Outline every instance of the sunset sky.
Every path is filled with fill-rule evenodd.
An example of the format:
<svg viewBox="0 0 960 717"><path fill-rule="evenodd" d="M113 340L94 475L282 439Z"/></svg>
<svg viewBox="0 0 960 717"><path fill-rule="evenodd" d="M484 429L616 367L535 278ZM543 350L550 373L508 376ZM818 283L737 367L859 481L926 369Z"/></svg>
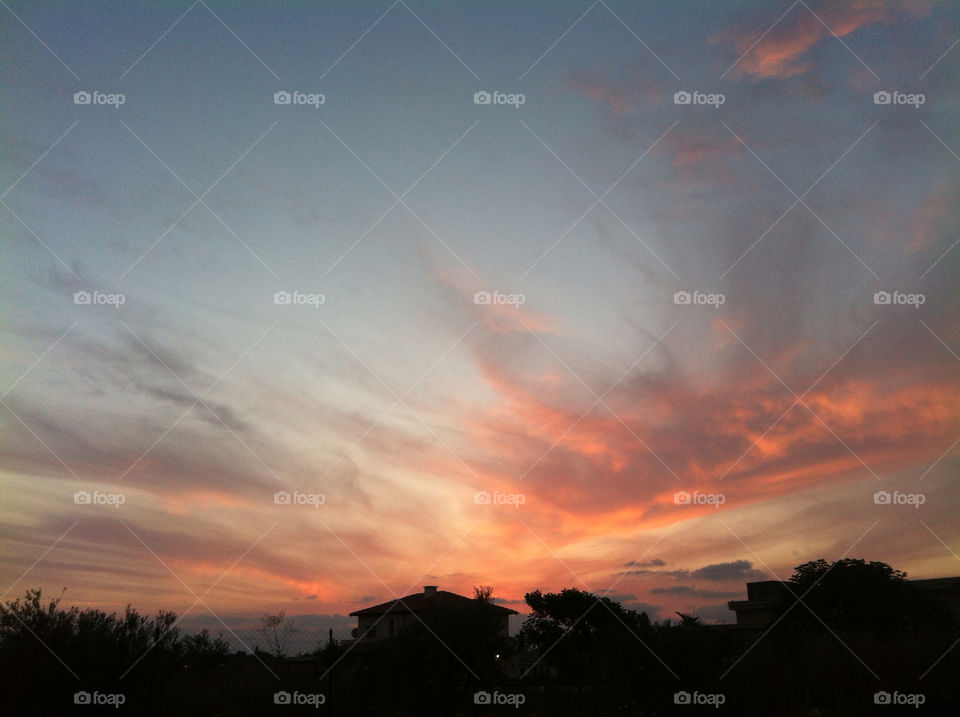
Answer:
<svg viewBox="0 0 960 717"><path fill-rule="evenodd" d="M781 578L807 559L853 557L885 561L917 578L960 574L960 363L960 122L960 5L922 0L496 3L226 3L69 4L11 0L0 9L4 53L2 128L2 420L0 591L7 601L37 586L73 605L186 612L189 624L239 623L281 609L311 625L346 629L348 612L432 585L463 594L489 584L503 604L523 611L524 592L575 587L605 594L660 620L691 611L709 622L734 620L725 602L745 596L745 581ZM477 104L475 92L521 102ZM276 92L288 92L303 103L275 104Z"/></svg>

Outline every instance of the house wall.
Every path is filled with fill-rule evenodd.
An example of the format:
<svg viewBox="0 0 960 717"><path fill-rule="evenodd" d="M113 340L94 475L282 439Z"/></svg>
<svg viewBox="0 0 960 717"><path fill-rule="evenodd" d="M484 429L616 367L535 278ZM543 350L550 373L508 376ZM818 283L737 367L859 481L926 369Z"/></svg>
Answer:
<svg viewBox="0 0 960 717"><path fill-rule="evenodd" d="M398 635L401 629L410 623L419 622L416 617L408 613L399 613L395 614L389 614L380 619L382 615L358 615L358 628L357 639L374 640L379 640ZM509 622L507 616L497 618L497 632L504 636L508 636ZM372 629L376 630L373 632L367 632Z"/></svg>
<svg viewBox="0 0 960 717"><path fill-rule="evenodd" d="M411 614L399 614L377 615L364 615L358 616L358 639L375 640L383 639L398 635L401 629L406 625L416 620ZM367 632L372 628L374 632Z"/></svg>

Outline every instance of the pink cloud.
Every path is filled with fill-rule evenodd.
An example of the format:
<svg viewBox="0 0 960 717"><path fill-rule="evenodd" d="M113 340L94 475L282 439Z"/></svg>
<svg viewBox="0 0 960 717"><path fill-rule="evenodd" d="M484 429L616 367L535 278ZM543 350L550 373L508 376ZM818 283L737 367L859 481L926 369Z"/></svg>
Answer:
<svg viewBox="0 0 960 717"><path fill-rule="evenodd" d="M739 59L731 74L734 79L746 77L754 81L770 78L783 79L806 74L813 66L813 62L806 58L808 52L821 41L834 40L833 35L843 38L866 26L877 24L891 25L899 22L906 16L920 16L929 12L932 3L922 0L913 0L909 2L895 2L891 0L855 0L847 3L813 4L810 10L799 5L795 8L764 36L755 23L735 25L721 30L710 39L713 44L728 46Z"/></svg>
<svg viewBox="0 0 960 717"><path fill-rule="evenodd" d="M744 505L866 475L861 459L877 472L897 470L925 455L935 457L955 439L960 413L949 397L956 388L944 377L842 377L819 384L804 400L811 410L794 404L794 396L760 366L738 373L736 381L719 376L710 385L698 385L679 373L626 380L604 400L623 422L601 405L588 411L592 398L577 398L574 383L548 390L514 374L509 368L481 362L482 376L502 402L464 421L464 429L487 451L496 451L505 467L489 471L490 480L506 486L523 474L522 488L535 497L529 509L549 511L558 531L582 536L653 527L679 519L671 500L676 489L716 489L721 475L729 506ZM799 349L785 351L778 361L792 362Z"/></svg>

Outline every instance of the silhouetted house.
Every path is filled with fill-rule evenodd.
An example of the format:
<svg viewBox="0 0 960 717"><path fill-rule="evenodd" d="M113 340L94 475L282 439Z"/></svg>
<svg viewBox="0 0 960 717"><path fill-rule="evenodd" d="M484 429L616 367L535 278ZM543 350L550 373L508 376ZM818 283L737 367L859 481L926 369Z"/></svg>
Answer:
<svg viewBox="0 0 960 717"><path fill-rule="evenodd" d="M430 623L430 618L437 615L472 615L485 614L490 616L496 632L504 636L508 635L508 619L510 615L517 615L517 611L488 602L466 597L452 592L438 590L436 586L427 585L423 591L353 612L349 615L358 618L357 638L362 641L379 640L396 636L405 625L422 622Z"/></svg>
<svg viewBox="0 0 960 717"><path fill-rule="evenodd" d="M786 582L772 580L747 583L747 600L728 601L728 608L736 613L737 625L760 627L768 625L780 611L784 604L788 605L795 600ZM942 603L960 620L960 576L929 579L913 580L908 581L931 597Z"/></svg>
<svg viewBox="0 0 960 717"><path fill-rule="evenodd" d="M728 608L736 613L737 624L749 626L763 626L772 621L783 603L790 598L791 593L785 582L771 580L747 583L747 600L728 601Z"/></svg>
<svg viewBox="0 0 960 717"><path fill-rule="evenodd" d="M956 619L960 622L960 576L915 580L909 581L930 597L940 602L950 610Z"/></svg>

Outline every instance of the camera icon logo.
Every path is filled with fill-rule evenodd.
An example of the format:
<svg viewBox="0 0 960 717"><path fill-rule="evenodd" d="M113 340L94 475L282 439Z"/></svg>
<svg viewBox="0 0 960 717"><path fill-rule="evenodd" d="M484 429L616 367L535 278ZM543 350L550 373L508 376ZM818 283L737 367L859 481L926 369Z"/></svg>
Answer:
<svg viewBox="0 0 960 717"><path fill-rule="evenodd" d="M691 304L691 296L690 292L684 291L678 291L674 293L673 300L675 304L680 305L687 305Z"/></svg>
<svg viewBox="0 0 960 717"><path fill-rule="evenodd" d="M691 494L686 491L679 491L674 494L674 503L677 505L687 505L691 503Z"/></svg>
<svg viewBox="0 0 960 717"><path fill-rule="evenodd" d="M479 491L474 494L474 500L475 504L482 505L488 505L492 503L492 497L490 492L486 491Z"/></svg>
<svg viewBox="0 0 960 717"><path fill-rule="evenodd" d="M73 98L74 104L81 105L87 105L91 103L91 94L86 91L79 91L74 94Z"/></svg>
<svg viewBox="0 0 960 717"><path fill-rule="evenodd" d="M486 691L479 691L474 694L474 704L481 705L488 705L492 703L492 697L490 693Z"/></svg>
<svg viewBox="0 0 960 717"><path fill-rule="evenodd" d="M892 96L890 92L886 91L879 91L874 94L873 98L874 104L881 105L886 105L891 103Z"/></svg>
<svg viewBox="0 0 960 717"><path fill-rule="evenodd" d="M887 305L891 303L891 294L886 291L877 291L874 295L874 303L878 305Z"/></svg>
<svg viewBox="0 0 960 717"><path fill-rule="evenodd" d="M479 91L474 93L473 98L474 104L479 105L487 105L491 103L492 97L490 93L486 91Z"/></svg>
<svg viewBox="0 0 960 717"><path fill-rule="evenodd" d="M279 691L274 694L273 698L274 704L279 704L284 705L291 704L291 694L286 691Z"/></svg>
<svg viewBox="0 0 960 717"><path fill-rule="evenodd" d="M686 705L691 704L691 693L684 691L681 691L674 693L674 704L682 705Z"/></svg>
<svg viewBox="0 0 960 717"><path fill-rule="evenodd" d="M274 494L274 503L280 505L287 505L291 503L291 494L286 491L279 491Z"/></svg>
<svg viewBox="0 0 960 717"><path fill-rule="evenodd" d="M474 293L474 303L478 305L487 305L491 304L492 297L490 292L486 291L482 291Z"/></svg>
<svg viewBox="0 0 960 717"><path fill-rule="evenodd" d="M874 704L882 705L886 705L891 704L891 693L884 691L879 691L874 694Z"/></svg>
<svg viewBox="0 0 960 717"><path fill-rule="evenodd" d="M274 104L279 105L287 105L291 103L291 94L286 91L279 91L274 94Z"/></svg>
<svg viewBox="0 0 960 717"><path fill-rule="evenodd" d="M75 305L89 305L91 302L91 294L86 291L79 291L75 292L73 297Z"/></svg>
<svg viewBox="0 0 960 717"><path fill-rule="evenodd" d="M91 494L87 491L78 491L74 493L74 503L78 505L86 505L91 503Z"/></svg>
<svg viewBox="0 0 960 717"><path fill-rule="evenodd" d="M85 691L79 691L74 694L73 698L74 704L81 705L86 705L91 704L92 699L90 693Z"/></svg>
<svg viewBox="0 0 960 717"><path fill-rule="evenodd" d="M892 498L891 493L887 491L878 491L874 493L874 503L880 505L887 505L891 504Z"/></svg>
<svg viewBox="0 0 960 717"><path fill-rule="evenodd" d="M673 99L674 104L681 105L687 105L691 103L692 96L689 92L685 91L679 91L674 94Z"/></svg>
<svg viewBox="0 0 960 717"><path fill-rule="evenodd" d="M291 304L291 296L290 292L284 291L280 291L274 293L274 304L281 305L287 305Z"/></svg>

